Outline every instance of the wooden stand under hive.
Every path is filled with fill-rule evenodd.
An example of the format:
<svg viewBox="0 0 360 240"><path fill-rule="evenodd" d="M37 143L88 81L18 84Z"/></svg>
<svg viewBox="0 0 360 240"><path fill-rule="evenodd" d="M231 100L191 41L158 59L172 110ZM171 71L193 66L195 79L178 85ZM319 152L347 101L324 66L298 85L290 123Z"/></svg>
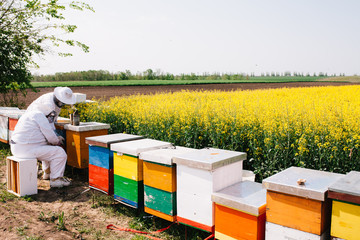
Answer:
<svg viewBox="0 0 360 240"><path fill-rule="evenodd" d="M144 152L140 154L139 158L143 160L143 171L144 191L145 197L144 201L145 207L145 212L172 222L176 221L176 191L177 187L176 180L176 166L173 162L173 157L179 155L198 150L194 149L181 147L173 147L175 148L153 150Z"/></svg>
<svg viewBox="0 0 360 240"><path fill-rule="evenodd" d="M246 158L246 153L210 148L203 149L178 156L175 156L173 160L177 166L177 221L184 224L210 232L214 231L213 210L213 204L211 200L211 195L215 192L238 182L242 181L242 163Z"/></svg>
<svg viewBox="0 0 360 240"><path fill-rule="evenodd" d="M250 181L242 181L212 194L212 200L215 204L215 238L221 240L236 239L259 240L265 239L266 206L266 190L262 188L262 184Z"/></svg>
<svg viewBox="0 0 360 240"><path fill-rule="evenodd" d="M67 165L77 168L81 169L88 168L89 160L89 150L88 146L85 142L85 138L93 136L106 135L110 126L109 124L106 124L94 122L87 122L82 124L81 122L79 126L75 126L68 124L63 127L66 131L66 149L68 157L67 161Z"/></svg>
<svg viewBox="0 0 360 240"><path fill-rule="evenodd" d="M89 145L89 186L94 189L99 190L108 194L108 195L112 195L114 193L114 189L113 160L114 152L110 150L110 144L135 140L144 138L140 136L128 134L119 133L117 134L103 135L99 136L89 137L86 138L85 143Z"/></svg>
<svg viewBox="0 0 360 240"><path fill-rule="evenodd" d="M329 233L330 228L331 206L331 200L327 198L328 187L344 175L333 173L296 167L291 167L264 180L263 185L267 190L267 204L266 221L271 224L266 224L266 239L305 239L302 237L306 236L306 239L324 239ZM304 179L301 181L298 179Z"/></svg>
<svg viewBox="0 0 360 240"><path fill-rule="evenodd" d="M143 161L139 157L140 153L147 151L163 148L170 148L172 147L171 143L164 142L150 139L143 139L141 140L136 140L127 142L111 144L110 148L114 153L114 196L115 200L132 207L142 209L144 205L144 197L143 174Z"/></svg>
<svg viewBox="0 0 360 240"><path fill-rule="evenodd" d="M360 172L352 171L329 187L328 197L333 199L332 204L331 232L331 236L333 237L350 240L360 239Z"/></svg>

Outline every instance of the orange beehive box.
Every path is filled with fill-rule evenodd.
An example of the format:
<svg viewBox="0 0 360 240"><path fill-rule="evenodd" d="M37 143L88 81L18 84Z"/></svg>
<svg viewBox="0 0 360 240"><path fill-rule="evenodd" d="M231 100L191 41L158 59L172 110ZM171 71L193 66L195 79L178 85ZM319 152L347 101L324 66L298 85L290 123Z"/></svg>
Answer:
<svg viewBox="0 0 360 240"><path fill-rule="evenodd" d="M291 167L264 180L263 185L267 190L267 204L266 221L272 223L310 233L320 236L329 229L330 225L331 211L331 202L327 197L328 187L344 175L333 173L296 167ZM301 179L304 181L299 181Z"/></svg>
<svg viewBox="0 0 360 240"><path fill-rule="evenodd" d="M73 167L82 169L84 168L88 168L89 160L89 150L88 146L85 141L87 137L102 135L107 134L110 127L110 125L108 124L93 122L87 122L82 124L81 122L79 126L75 126L68 124L63 127L66 131L66 149L68 157L67 164Z"/></svg>
<svg viewBox="0 0 360 240"><path fill-rule="evenodd" d="M216 192L212 194L212 200L215 206L215 211L214 215L215 221L215 238L222 240L233 239L261 240L265 238L266 205L266 190L262 188L261 184L259 183L248 181L242 181L224 189Z"/></svg>

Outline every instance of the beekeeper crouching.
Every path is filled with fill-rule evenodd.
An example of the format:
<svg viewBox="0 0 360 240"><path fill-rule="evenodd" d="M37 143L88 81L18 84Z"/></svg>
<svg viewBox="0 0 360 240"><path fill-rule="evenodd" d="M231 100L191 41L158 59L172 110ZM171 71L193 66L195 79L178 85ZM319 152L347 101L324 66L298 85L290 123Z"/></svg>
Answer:
<svg viewBox="0 0 360 240"><path fill-rule="evenodd" d="M17 124L12 135L10 144L12 153L15 157L24 158L35 158L48 164L49 168L46 170L50 178L50 187L62 187L70 185L70 181L63 177L66 164L67 156L64 150L60 145L62 144L63 138L57 136L51 124L54 120L56 114L53 107L49 104L35 104L32 111L27 111L22 115Z"/></svg>
<svg viewBox="0 0 360 240"><path fill-rule="evenodd" d="M54 120L51 124L51 126L55 131L55 127L54 123L56 122L62 107L66 105L71 105L75 104L76 100L76 98L72 91L69 87L56 87L53 92L50 92L42 95L32 102L28 107L26 112L32 111L37 109L39 105L50 105L53 109L55 111L55 115ZM48 180L50 176L49 173L49 166L48 162L44 161L42 162L43 178L43 179Z"/></svg>

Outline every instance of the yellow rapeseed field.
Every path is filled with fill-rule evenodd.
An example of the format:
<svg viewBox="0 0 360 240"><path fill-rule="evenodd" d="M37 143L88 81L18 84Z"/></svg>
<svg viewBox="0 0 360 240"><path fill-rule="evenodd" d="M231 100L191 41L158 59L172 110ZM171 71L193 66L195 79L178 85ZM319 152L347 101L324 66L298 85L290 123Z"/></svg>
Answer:
<svg viewBox="0 0 360 240"><path fill-rule="evenodd" d="M319 87L226 92L218 91L198 91L194 92L186 91L171 93L151 95L141 95L117 98L79 106L83 121L94 121L111 123L111 132L123 132L141 135L151 138L171 142L178 145L196 148L213 147L248 152L248 160L244 166L255 171L259 180L290 166L299 166L316 169L338 172L347 172L351 170L360 170L359 146L360 142L360 86L346 86L342 87Z"/></svg>

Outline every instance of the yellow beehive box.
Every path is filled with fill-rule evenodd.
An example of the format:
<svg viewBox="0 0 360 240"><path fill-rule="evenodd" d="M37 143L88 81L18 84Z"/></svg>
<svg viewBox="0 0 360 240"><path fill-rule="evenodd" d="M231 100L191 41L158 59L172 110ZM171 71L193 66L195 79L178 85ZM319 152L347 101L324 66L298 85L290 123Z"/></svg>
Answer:
<svg viewBox="0 0 360 240"><path fill-rule="evenodd" d="M333 199L332 211L331 224L331 236L334 237L351 240L360 238L360 172L352 171L329 187L329 192L328 197Z"/></svg>

